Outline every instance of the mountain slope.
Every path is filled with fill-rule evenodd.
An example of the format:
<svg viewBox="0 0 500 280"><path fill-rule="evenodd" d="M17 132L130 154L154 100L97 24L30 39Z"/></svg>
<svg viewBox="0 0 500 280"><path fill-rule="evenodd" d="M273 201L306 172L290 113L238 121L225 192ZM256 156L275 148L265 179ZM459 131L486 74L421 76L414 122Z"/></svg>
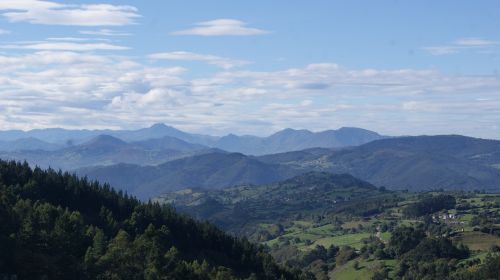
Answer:
<svg viewBox="0 0 500 280"><path fill-rule="evenodd" d="M139 141L131 142L133 144L141 147L148 150L163 150L167 149L180 151L185 152L190 152L205 149L208 147L198 144L193 144L174 137L169 136L165 136L160 138L151 138L144 140Z"/></svg>
<svg viewBox="0 0 500 280"><path fill-rule="evenodd" d="M207 188L220 188L243 184L260 184L272 182L295 175L295 171L275 164L267 164L242 154L234 153L214 152L171 161L157 166L140 166L123 164L104 167L87 168L78 170L78 174L84 175L109 183L117 188L123 189L141 198L150 198L167 191L175 190L192 187Z"/></svg>
<svg viewBox="0 0 500 280"><path fill-rule="evenodd" d="M293 152L259 157L262 162L286 165L293 169L314 170L322 170L335 173L348 173L378 186L384 186L394 189L424 190L440 188L449 189L479 189L500 190L500 141L480 139L453 135L447 136L422 136L393 138L374 141L357 147L335 150L322 150Z"/></svg>
<svg viewBox="0 0 500 280"><path fill-rule="evenodd" d="M163 207L157 204L144 204L104 186L66 174L57 173L53 171L32 170L29 166L16 163L0 161L0 217L2 221L0 229L0 272L1 278L16 279L240 279L251 277L259 279L298 279L299 275L289 272L275 263L270 256L249 242L227 235L210 224L197 222L185 216L179 215L169 207Z"/></svg>

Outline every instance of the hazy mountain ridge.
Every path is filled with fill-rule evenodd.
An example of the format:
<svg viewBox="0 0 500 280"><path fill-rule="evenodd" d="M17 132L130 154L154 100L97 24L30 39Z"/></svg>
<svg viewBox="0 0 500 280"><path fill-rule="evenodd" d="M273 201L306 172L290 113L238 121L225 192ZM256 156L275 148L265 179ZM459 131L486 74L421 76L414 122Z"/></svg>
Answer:
<svg viewBox="0 0 500 280"><path fill-rule="evenodd" d="M237 136L232 134L222 137L218 137L187 133L164 124L156 124L150 127L136 130L69 130L57 128L51 129L41 129L26 131L0 131L0 158L27 161L34 166L60 168L64 170L70 170L93 166L105 166L122 163L142 165L156 165L184 157L211 152L215 149L233 152L258 155L316 147L341 147L354 145L382 137L375 132L354 128L345 128L315 133L307 130L300 130L286 129L267 137L245 136Z"/></svg>
<svg viewBox="0 0 500 280"><path fill-rule="evenodd" d="M382 136L377 133L368 130L357 128L348 128L344 127L337 130L329 130L318 132L312 132L308 130L296 130L288 128L273 134L267 137L243 136L230 135L223 137L216 142L213 146L232 152L239 152L251 155L260 155L277 153L315 148L319 147L324 148L337 148L361 145L372 141L386 138L386 136Z"/></svg>
<svg viewBox="0 0 500 280"><path fill-rule="evenodd" d="M133 130L113 130L109 129L99 130L87 130L89 129L75 130L58 128L36 129L27 131L15 130L0 131L0 141L12 141L24 138L36 138L46 142L65 145L69 145L80 144L100 135L107 135L116 137L129 142L140 141L150 139L161 138L166 136L175 137L181 140L197 143L207 141L212 138L209 136L192 134L181 131L173 127L158 123L153 125L150 127Z"/></svg>
<svg viewBox="0 0 500 280"><path fill-rule="evenodd" d="M0 158L6 159L25 160L31 164L46 167L59 168L65 170L70 170L84 167L100 165L100 166L124 163L143 165L154 165L163 163L167 161L196 154L211 151L208 147L200 145L188 143L179 139L166 136L162 138L150 139L144 141L126 142L118 138L107 135L100 135L80 144L71 146L56 150L49 151L45 150L31 150L0 152Z"/></svg>
<svg viewBox="0 0 500 280"><path fill-rule="evenodd" d="M38 150L51 151L56 150L62 148L62 146L57 144L46 142L33 137L28 138L22 138L14 140L10 140L0 141L0 151L19 151Z"/></svg>
<svg viewBox="0 0 500 280"><path fill-rule="evenodd" d="M306 130L285 129L266 137L260 137L247 135L239 136L232 134L221 137L188 133L164 124L156 124L150 127L134 130L67 130L58 128L50 129L41 129L26 131L0 131L0 141L16 141L23 138L36 138L42 141L68 147L69 146L81 144L100 135L109 135L128 142L134 142L167 137L173 137L188 143L211 147L229 151L253 155L260 155L319 147L328 148L353 146L362 144L385 137L368 130L357 128L341 128L337 130L328 130L320 132L313 132Z"/></svg>

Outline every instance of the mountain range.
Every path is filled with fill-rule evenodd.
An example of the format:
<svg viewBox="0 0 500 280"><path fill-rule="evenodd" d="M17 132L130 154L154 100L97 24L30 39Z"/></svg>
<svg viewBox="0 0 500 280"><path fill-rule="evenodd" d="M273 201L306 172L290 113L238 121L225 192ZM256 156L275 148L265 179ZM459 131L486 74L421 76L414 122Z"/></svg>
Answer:
<svg viewBox="0 0 500 280"><path fill-rule="evenodd" d="M336 174L347 173L378 186L384 186L389 189L425 190L438 188L451 189L486 189L496 191L500 190L500 141L474 138L456 135L398 137L387 137L368 130L357 128L343 128L318 132L303 130L286 129L266 137L230 135L219 137L187 133L163 124L157 124L147 128L136 130L76 130L50 129L26 131L0 131L0 159L25 160L32 165L73 171L80 175L106 182L142 199L149 199L167 192L187 188L219 189L242 184L269 184L311 171L324 171Z"/></svg>
<svg viewBox="0 0 500 280"><path fill-rule="evenodd" d="M24 150L0 152L0 158L18 160L25 160L31 164L43 167L50 167L58 169L69 170L85 167L98 165L103 166L122 163L128 163L142 165L154 165L163 163L167 161L187 156L205 152L211 150L209 148L201 145L189 143L173 137L165 137L133 142L126 142L118 138L107 135L99 135L83 143L54 150Z"/></svg>
<svg viewBox="0 0 500 280"><path fill-rule="evenodd" d="M319 147L328 148L338 148L361 145L376 140L387 138L373 131L357 128L344 127L337 130L329 130L318 132L312 132L308 130L296 130L288 128L273 134L267 137L243 136L238 136L231 134L218 139L212 146L231 152L238 152L250 155L261 155L279 153Z"/></svg>
<svg viewBox="0 0 500 280"><path fill-rule="evenodd" d="M457 189L471 190L478 189L486 189L492 191L500 191L500 141L488 140L453 135L451 136L423 136L392 138L379 140L355 147L340 149L332 149L318 148L257 157L219 151L180 159L156 166L116 165L105 167L96 167L78 170L79 174L110 183L142 198L150 198L165 192L188 188L220 189L234 185L249 184L266 184L289 178L310 171L325 171L337 174L347 173L378 186L383 186L390 189L428 190L441 188L450 190Z"/></svg>
<svg viewBox="0 0 500 280"><path fill-rule="evenodd" d="M133 142L172 137L189 143L201 145L212 148L216 148L232 152L237 152L252 155L260 155L298 150L316 147L337 148L363 144L374 140L386 138L375 132L359 128L341 128L337 130L328 130L320 132L313 132L306 130L285 129L267 137L229 135L221 137L188 133L164 124L156 124L150 127L136 130L69 130L57 128L49 129L41 129L26 131L13 130L7 131L0 131L0 141L9 141L13 143L28 138L35 139L52 144L68 147L85 143L98 136L103 135L112 136L127 142ZM35 145L26 149L33 150L54 150L52 146Z"/></svg>

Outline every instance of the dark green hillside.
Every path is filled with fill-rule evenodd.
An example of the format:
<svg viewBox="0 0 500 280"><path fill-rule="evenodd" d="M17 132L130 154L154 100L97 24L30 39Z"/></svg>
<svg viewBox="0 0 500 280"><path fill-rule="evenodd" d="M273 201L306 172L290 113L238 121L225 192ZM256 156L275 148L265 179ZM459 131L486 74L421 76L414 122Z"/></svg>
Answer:
<svg viewBox="0 0 500 280"><path fill-rule="evenodd" d="M277 181L298 174L291 170L275 164L267 164L250 157L237 153L214 152L171 161L157 166L149 166L141 167L134 165L119 165L82 169L77 172L103 182L108 182L113 186L125 190L142 199L148 199L159 195L164 192L186 188L203 188L212 189L244 184L264 184Z"/></svg>
<svg viewBox="0 0 500 280"><path fill-rule="evenodd" d="M241 234L247 234L246 229L260 223L272 223L297 216L319 215L327 213L372 214L379 211L382 201L388 202L393 199L391 192L380 191L372 185L347 174L335 175L322 172L310 172L281 182L259 186L243 186L211 191L195 190L183 190L178 192L162 195L159 200L173 203L180 211L184 211L199 218L211 221L227 230Z"/></svg>
<svg viewBox="0 0 500 280"><path fill-rule="evenodd" d="M135 199L97 183L78 178L72 175L51 170L32 169L26 164L0 161L0 278L17 276L17 279L226 279L250 278L255 279L298 279L297 275L287 271L275 264L271 257L256 246L244 240L231 237L209 224L198 222L178 214L169 207L151 203L145 204Z"/></svg>

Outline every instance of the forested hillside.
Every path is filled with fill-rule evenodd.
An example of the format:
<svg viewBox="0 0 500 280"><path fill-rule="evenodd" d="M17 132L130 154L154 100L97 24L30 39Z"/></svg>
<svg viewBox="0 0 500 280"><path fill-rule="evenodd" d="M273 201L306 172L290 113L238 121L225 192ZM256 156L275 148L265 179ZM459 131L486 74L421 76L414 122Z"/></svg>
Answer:
<svg viewBox="0 0 500 280"><path fill-rule="evenodd" d="M28 164L0 161L0 277L16 277L20 279L244 279L299 279L299 275L277 265L263 249L246 241L228 235L207 223L201 223L179 214L167 206L150 203L145 204L121 192L116 192L107 185L101 185L69 174L51 170L31 169Z"/></svg>

